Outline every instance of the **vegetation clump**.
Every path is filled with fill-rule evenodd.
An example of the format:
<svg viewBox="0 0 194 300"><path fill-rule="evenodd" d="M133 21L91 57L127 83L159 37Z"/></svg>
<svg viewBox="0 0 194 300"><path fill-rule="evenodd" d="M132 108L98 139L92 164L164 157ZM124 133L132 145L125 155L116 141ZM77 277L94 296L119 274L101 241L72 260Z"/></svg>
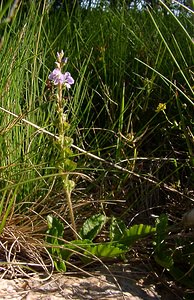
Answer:
<svg viewBox="0 0 194 300"><path fill-rule="evenodd" d="M185 291L185 299L190 299L194 287L193 224L194 140L193 132L194 116L193 112L194 100L193 42L192 3L177 1L173 4L160 1L99 1L94 5L92 1L10 1L0 3L1 41L0 45L1 69L0 95L1 99L0 112L0 250L1 268L6 276L28 276L34 272L45 272L50 276L53 271L65 272L69 269L80 269L97 262L102 264L112 261L128 261L132 251L150 261L158 274L171 279ZM146 258L142 251L146 247Z"/></svg>

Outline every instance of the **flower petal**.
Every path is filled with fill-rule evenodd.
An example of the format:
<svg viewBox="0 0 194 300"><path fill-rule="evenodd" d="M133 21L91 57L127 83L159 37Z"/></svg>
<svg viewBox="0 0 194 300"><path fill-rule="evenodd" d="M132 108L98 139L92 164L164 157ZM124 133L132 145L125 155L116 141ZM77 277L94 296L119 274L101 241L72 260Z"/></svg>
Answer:
<svg viewBox="0 0 194 300"><path fill-rule="evenodd" d="M56 68L55 68L48 77L49 80L53 81L54 85L56 85L60 83L61 84L63 84L65 82L65 78L64 74L62 74L60 69Z"/></svg>

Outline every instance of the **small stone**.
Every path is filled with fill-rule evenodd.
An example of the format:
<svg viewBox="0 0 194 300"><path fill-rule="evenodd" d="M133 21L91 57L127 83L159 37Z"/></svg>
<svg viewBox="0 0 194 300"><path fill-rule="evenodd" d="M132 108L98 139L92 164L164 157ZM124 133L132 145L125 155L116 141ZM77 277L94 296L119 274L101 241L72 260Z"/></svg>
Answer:
<svg viewBox="0 0 194 300"><path fill-rule="evenodd" d="M192 210L184 214L183 219L182 221L184 226L187 227L194 228L194 209L192 209Z"/></svg>

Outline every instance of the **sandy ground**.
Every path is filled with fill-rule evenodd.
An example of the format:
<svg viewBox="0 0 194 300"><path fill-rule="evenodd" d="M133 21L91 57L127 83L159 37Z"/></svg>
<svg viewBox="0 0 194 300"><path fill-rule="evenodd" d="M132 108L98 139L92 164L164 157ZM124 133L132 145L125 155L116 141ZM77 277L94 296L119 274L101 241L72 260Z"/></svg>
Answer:
<svg viewBox="0 0 194 300"><path fill-rule="evenodd" d="M154 290L154 286L150 286L146 288L136 284L127 279L123 279L118 282L113 278L110 280L104 275L81 278L72 276L62 275L54 275L48 280L42 282L40 278L34 277L27 279L0 279L0 299L6 299L19 300L23 299L30 300L37 300L42 299L46 300L73 299L90 299L94 300L98 299L121 300L125 299L138 300L142 299L145 300L149 300L162 299Z"/></svg>
<svg viewBox="0 0 194 300"><path fill-rule="evenodd" d="M42 299L47 300L72 299L83 300L133 300L175 300L183 299L181 293L169 285L158 283L156 277L152 276L150 271L148 272L147 266L143 265L138 262L134 267L134 263L126 264L113 264L108 266L108 268L101 267L97 271L95 266L93 272L90 268L90 275L84 277L82 272L78 273L68 273L62 274L58 273L54 274L50 277L41 277L37 275L34 275L28 278L4 279L0 279L0 300L7 299L16 300L20 300L24 299L29 300L38 300Z"/></svg>

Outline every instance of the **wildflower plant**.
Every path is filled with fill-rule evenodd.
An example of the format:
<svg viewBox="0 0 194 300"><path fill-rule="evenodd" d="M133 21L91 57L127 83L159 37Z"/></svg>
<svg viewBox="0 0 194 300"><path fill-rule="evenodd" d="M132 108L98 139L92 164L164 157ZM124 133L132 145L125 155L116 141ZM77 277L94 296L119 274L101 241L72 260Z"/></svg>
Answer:
<svg viewBox="0 0 194 300"><path fill-rule="evenodd" d="M67 62L67 58L64 57L64 53L63 50L57 54L56 68L52 71L48 78L57 88L56 96L57 104L57 113L58 121L57 119L58 135L57 144L59 151L59 158L57 162L58 171L62 180L63 185L66 196L67 203L69 210L70 217L73 231L75 237L77 237L75 220L73 208L71 198L71 193L75 186L75 182L70 178L70 174L76 169L76 164L71 158L73 154L71 148L73 140L68 134L70 126L67 119L67 114L63 112L66 104L63 95L64 90L70 89L72 84L74 84L74 80L69 72L62 73L62 69Z"/></svg>

